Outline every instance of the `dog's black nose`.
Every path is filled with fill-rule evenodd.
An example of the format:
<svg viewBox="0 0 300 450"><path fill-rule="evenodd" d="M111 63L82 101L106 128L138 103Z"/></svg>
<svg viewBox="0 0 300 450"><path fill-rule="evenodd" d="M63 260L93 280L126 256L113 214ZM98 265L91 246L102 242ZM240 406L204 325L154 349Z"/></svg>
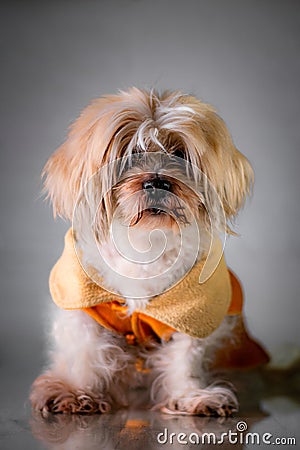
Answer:
<svg viewBox="0 0 300 450"><path fill-rule="evenodd" d="M164 190L166 191L170 191L171 189L171 183L167 180L163 178L157 177L152 179L144 181L142 186L144 190L148 191L150 194L155 192L156 189Z"/></svg>

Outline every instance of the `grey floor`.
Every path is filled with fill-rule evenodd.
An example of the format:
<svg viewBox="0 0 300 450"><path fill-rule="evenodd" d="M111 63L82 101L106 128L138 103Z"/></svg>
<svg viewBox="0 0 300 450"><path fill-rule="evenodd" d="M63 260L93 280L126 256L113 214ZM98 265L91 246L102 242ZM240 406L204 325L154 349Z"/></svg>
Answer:
<svg viewBox="0 0 300 450"><path fill-rule="evenodd" d="M257 371L235 376L235 381L239 394L241 406L240 411L234 418L224 419L200 417L172 416L147 410L142 404L143 392L135 392L131 408L106 415L78 416L52 415L45 419L38 415L32 415L27 398L30 383L40 369L32 365L21 372L11 365L2 367L0 433L0 450L38 449L73 450L106 449L159 449L194 448L198 446L192 443L182 444L176 440L179 433L185 433L184 440L196 435L200 436L204 433L214 433L219 440L223 432L237 432L238 422L246 422L247 432L257 432L262 440L263 433L270 433L269 441L274 443L276 438L296 438L296 445L277 445L275 447L300 448L300 377L298 367L288 371ZM271 448L268 444L245 443L245 433L243 433L244 444L224 443L222 448ZM200 448L213 448L214 445L206 443ZM158 434L164 432L160 437L161 443L157 439ZM171 444L171 433L176 433ZM167 435L167 443L163 442ZM237 433L240 440L241 433Z"/></svg>

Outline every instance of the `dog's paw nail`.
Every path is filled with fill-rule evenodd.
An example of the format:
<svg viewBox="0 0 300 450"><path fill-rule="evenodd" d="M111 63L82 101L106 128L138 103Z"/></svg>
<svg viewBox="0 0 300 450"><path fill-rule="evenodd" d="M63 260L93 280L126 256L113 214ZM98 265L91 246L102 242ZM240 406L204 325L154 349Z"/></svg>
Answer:
<svg viewBox="0 0 300 450"><path fill-rule="evenodd" d="M237 411L238 410L234 407L229 405L223 405L222 407L216 410L216 414L221 417L229 417L233 415L233 413Z"/></svg>
<svg viewBox="0 0 300 450"><path fill-rule="evenodd" d="M97 412L98 409L95 401L89 396L85 394L82 394L77 398L78 402L78 407L77 411L78 413L89 414Z"/></svg>
<svg viewBox="0 0 300 450"><path fill-rule="evenodd" d="M41 410L40 412L42 417L43 418L45 419L49 417L50 413L49 408L46 404Z"/></svg>
<svg viewBox="0 0 300 450"><path fill-rule="evenodd" d="M100 401L99 404L99 409L102 413L106 413L110 411L111 410L111 406L108 402L104 401Z"/></svg>

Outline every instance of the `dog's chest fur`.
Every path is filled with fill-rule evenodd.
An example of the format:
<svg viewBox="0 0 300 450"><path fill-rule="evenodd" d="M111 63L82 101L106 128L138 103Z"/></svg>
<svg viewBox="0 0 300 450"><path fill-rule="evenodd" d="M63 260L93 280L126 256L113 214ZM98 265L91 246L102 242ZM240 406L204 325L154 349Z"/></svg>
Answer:
<svg viewBox="0 0 300 450"><path fill-rule="evenodd" d="M90 234L86 234L83 240L84 243L82 247L83 263L96 269L99 275L104 281L104 287L120 295L125 298L129 313L146 306L151 297L163 292L181 280L194 263L202 258L203 251L199 248L195 249L194 234L190 226L185 227L184 231L176 234L171 230L142 230L133 228L129 230L121 226L115 229L108 239L97 247L97 252L91 241L94 237ZM120 285L118 274L124 275L123 281ZM134 298L128 295L129 290L136 293Z"/></svg>

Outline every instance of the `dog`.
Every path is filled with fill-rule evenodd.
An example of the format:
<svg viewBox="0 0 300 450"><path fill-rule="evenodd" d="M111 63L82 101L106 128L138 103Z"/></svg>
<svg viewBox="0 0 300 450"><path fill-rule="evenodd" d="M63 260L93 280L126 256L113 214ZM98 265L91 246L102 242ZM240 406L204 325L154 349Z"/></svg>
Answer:
<svg viewBox="0 0 300 450"><path fill-rule="evenodd" d="M52 332L52 351L48 370L33 382L30 397L33 409L45 413L102 413L128 405L130 388L147 387L152 407L170 414L229 416L239 409L237 397L231 385L215 378L216 369L227 354L226 347L234 346L234 332L242 327L241 315L229 310L233 290L241 295L236 277L228 271L222 255L223 247L216 235L232 233L230 225L250 193L253 182L253 171L247 158L236 149L226 125L211 106L180 92L158 92L133 88L93 101L73 124L66 142L51 156L44 169L45 189L54 209L54 214L72 220L72 229L67 233L64 252L50 275L50 288L54 301L58 304ZM265 352L254 342L263 361Z"/></svg>

